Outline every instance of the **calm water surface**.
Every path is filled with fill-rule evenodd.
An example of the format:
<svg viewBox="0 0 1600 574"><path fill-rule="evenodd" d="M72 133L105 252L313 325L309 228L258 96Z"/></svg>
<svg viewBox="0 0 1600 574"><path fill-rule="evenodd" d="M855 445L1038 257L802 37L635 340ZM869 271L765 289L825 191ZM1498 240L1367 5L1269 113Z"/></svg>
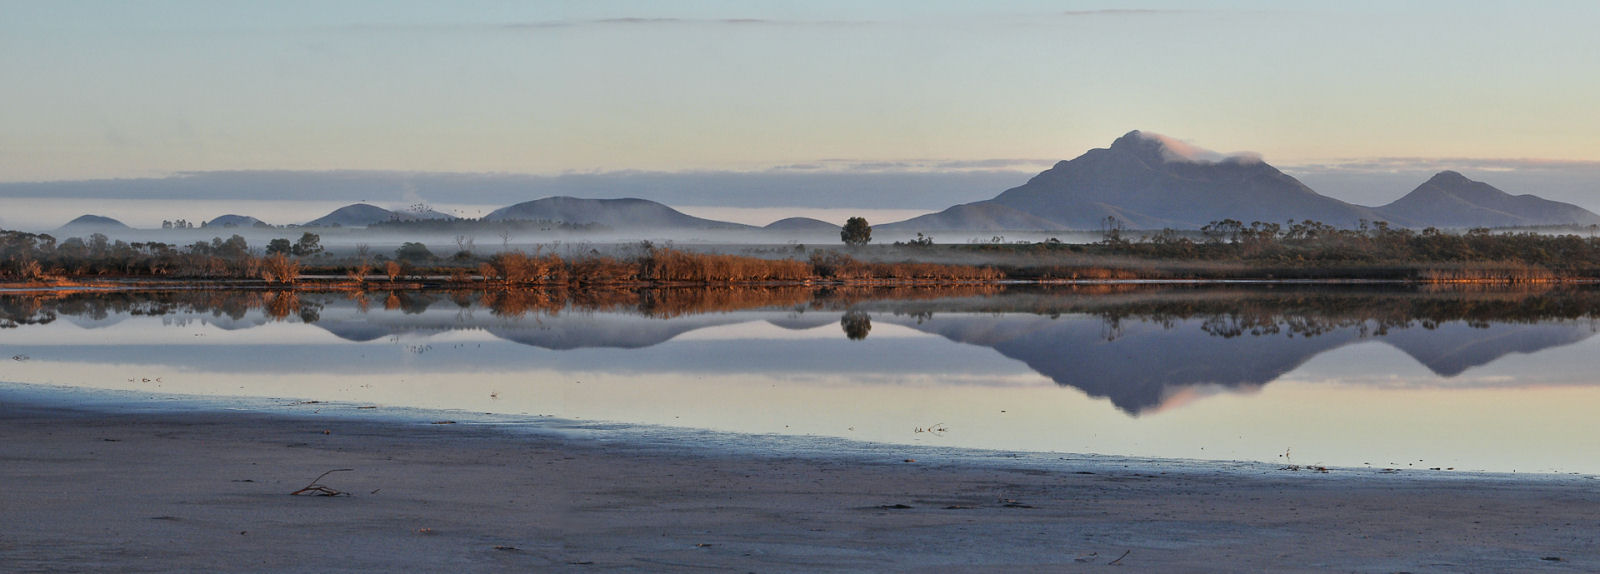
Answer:
<svg viewBox="0 0 1600 574"><path fill-rule="evenodd" d="M1072 288L974 287L962 289L688 289L635 292L371 292L362 294L269 292L15 293L0 295L0 381L218 397L259 397L529 415L739 432L808 435L892 443L1145 457L1265 461L1379 468L1600 473L1600 340L1596 337L1600 290L1436 290L1392 287L1097 286Z"/></svg>

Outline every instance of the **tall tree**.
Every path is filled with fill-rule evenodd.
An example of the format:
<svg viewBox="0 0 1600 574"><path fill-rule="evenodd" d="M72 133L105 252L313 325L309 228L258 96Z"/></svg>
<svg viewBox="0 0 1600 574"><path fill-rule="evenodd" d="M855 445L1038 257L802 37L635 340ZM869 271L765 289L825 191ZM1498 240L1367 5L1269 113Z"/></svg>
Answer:
<svg viewBox="0 0 1600 574"><path fill-rule="evenodd" d="M305 232L297 242L291 247L291 253L296 256L310 256L321 252L324 250L320 243L320 236L314 233L309 232Z"/></svg>
<svg viewBox="0 0 1600 574"><path fill-rule="evenodd" d="M859 217L852 217L848 219L841 232L841 238L844 243L851 246L857 246L864 245L870 242L871 238L871 227L865 218Z"/></svg>

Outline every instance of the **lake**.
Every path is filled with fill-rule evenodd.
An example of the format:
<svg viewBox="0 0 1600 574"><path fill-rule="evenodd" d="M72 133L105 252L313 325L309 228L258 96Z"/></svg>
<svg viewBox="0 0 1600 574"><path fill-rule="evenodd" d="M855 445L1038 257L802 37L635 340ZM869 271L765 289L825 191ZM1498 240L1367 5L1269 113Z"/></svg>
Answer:
<svg viewBox="0 0 1600 574"><path fill-rule="evenodd" d="M440 410L436 417L464 420L487 413L509 420L577 420L736 433L1012 451L1422 470L1600 474L1599 340L1600 289L1247 284L1105 284L1051 286L679 288L602 291L451 291L365 293L209 290L0 293L0 382L136 393L152 402L171 395L199 395L226 405L269 399L312 407Z"/></svg>

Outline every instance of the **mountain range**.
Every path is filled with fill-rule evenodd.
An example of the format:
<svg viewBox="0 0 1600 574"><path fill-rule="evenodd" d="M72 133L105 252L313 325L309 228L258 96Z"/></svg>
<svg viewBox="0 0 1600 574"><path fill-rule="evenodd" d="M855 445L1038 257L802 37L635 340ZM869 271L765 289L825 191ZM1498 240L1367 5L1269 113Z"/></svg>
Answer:
<svg viewBox="0 0 1600 574"><path fill-rule="evenodd" d="M1098 229L1111 218L1124 227L1136 229L1196 229L1219 219L1271 222L1312 220L1343 227L1357 226L1361 221L1386 221L1395 226L1461 228L1487 226L1587 225L1600 223L1600 216L1577 206L1526 195L1515 196L1452 171L1441 172L1399 200L1381 207L1361 206L1319 194L1295 178L1252 155L1221 156L1163 136L1134 131L1115 140L1110 147L1091 150L1074 159L1062 161L1023 184L988 200L954 206L940 212L886 225L886 229L908 231L937 230Z"/></svg>
<svg viewBox="0 0 1600 574"><path fill-rule="evenodd" d="M933 214L873 226L877 230L906 235L919 232L1096 230L1111 223L1127 229L1195 229L1223 219L1277 223L1311 220L1346 228L1383 220L1396 227L1422 228L1521 227L1600 224L1600 216L1578 206L1529 195L1513 195L1454 171L1442 171L1393 203L1375 207L1356 205L1319 193L1252 154L1220 155L1162 135L1134 130L1112 142L1109 147L1092 149L1074 159L1061 161L1027 181L989 199L956 205ZM497 209L483 218L487 221L546 221L623 230L749 230L814 235L838 232L839 226L810 218L788 218L762 227L690 216L658 202L635 198L597 199L557 196L525 202ZM351 204L305 224L310 227L363 227L387 221L453 218L437 211L399 212L365 204ZM206 223L207 227L250 227L261 223L254 218L228 214ZM82 229L92 225L115 227L113 219L84 217L68 224Z"/></svg>

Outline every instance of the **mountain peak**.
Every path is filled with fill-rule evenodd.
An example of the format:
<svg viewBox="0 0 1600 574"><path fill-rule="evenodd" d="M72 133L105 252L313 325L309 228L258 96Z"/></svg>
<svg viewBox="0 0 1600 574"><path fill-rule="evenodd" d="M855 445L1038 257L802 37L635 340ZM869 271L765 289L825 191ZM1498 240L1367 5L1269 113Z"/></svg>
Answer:
<svg viewBox="0 0 1600 574"><path fill-rule="evenodd" d="M1110 147L1111 150L1128 152L1169 163L1183 163L1210 164L1228 162L1244 164L1261 163L1262 159L1258 154L1247 152L1239 152L1224 154L1207 149L1161 134L1139 130L1133 130L1115 140Z"/></svg>
<svg viewBox="0 0 1600 574"><path fill-rule="evenodd" d="M1163 161L1169 161L1183 157L1182 149L1174 150L1169 144L1188 147L1174 139L1160 134L1148 133L1138 130L1133 130L1114 140L1109 149L1115 151L1129 153L1154 159L1158 158Z"/></svg>
<svg viewBox="0 0 1600 574"><path fill-rule="evenodd" d="M127 225L120 221L109 217L91 214L85 214L74 219L63 225L61 229L89 228L128 229Z"/></svg>
<svg viewBox="0 0 1600 574"><path fill-rule="evenodd" d="M1354 225L1362 219L1377 219L1369 209L1317 194L1302 183L1267 164L1254 154L1221 154L1170 137L1136 129L1117 139L1109 149L1100 148L1063 162L990 200L1057 225L1078 229L1094 229L1110 217L1132 228L1155 229L1166 227L1197 229L1210 222L1229 218L1244 221L1282 221L1286 219L1313 219L1337 225Z"/></svg>
<svg viewBox="0 0 1600 574"><path fill-rule="evenodd" d="M1406 221L1415 226L1460 227L1497 227L1564 224L1589 224L1600 220L1600 216L1574 205L1542 199L1532 195L1514 196L1484 182L1473 180L1456 171L1446 170L1438 173L1403 197L1378 210L1392 220Z"/></svg>
<svg viewBox="0 0 1600 574"><path fill-rule="evenodd" d="M1112 142L1111 149L1137 149L1145 145L1149 139L1145 137L1142 131L1137 129L1128 132Z"/></svg>
<svg viewBox="0 0 1600 574"><path fill-rule="evenodd" d="M1512 196L1486 183L1471 179L1458 172L1451 170L1445 170L1437 173L1418 188L1426 193L1442 194L1467 199L1475 203L1481 203L1485 201L1501 201Z"/></svg>

